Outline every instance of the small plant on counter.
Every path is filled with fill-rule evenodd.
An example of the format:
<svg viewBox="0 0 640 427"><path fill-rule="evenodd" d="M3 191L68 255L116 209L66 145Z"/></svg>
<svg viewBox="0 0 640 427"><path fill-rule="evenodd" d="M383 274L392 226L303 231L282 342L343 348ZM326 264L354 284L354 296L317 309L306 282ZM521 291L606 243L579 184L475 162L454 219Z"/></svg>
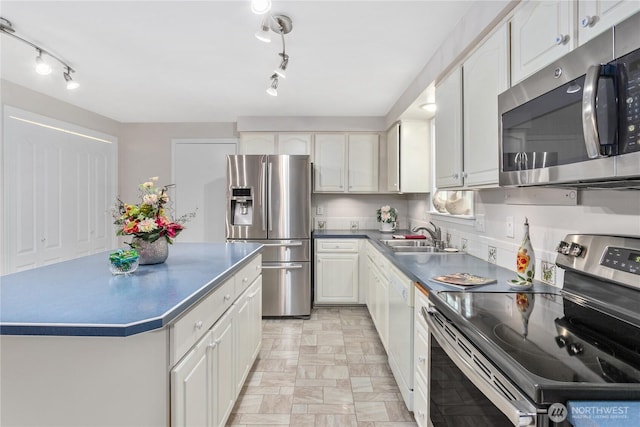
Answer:
<svg viewBox="0 0 640 427"><path fill-rule="evenodd" d="M390 223L396 222L397 218L397 212L395 208L388 206L390 205L385 205L377 210L377 222Z"/></svg>
<svg viewBox="0 0 640 427"><path fill-rule="evenodd" d="M153 242L164 237L168 243L173 243L173 239L184 229L184 224L194 217L195 213L185 214L176 220L172 220L165 207L169 200L167 190L174 185L168 185L161 187L155 187L159 177L152 177L150 180L139 185L142 202L138 204L127 204L118 199L116 208L114 212L115 223L118 227L116 234L123 236L133 236L148 242Z"/></svg>

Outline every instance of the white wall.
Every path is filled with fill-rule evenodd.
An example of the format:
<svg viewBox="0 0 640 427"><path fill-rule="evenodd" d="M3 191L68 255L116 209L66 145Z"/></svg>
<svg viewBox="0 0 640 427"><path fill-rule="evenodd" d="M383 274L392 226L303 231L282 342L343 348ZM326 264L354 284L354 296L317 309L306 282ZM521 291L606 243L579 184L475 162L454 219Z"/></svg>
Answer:
<svg viewBox="0 0 640 427"><path fill-rule="evenodd" d="M238 138L235 123L130 123L122 125L118 158L119 166L119 194L122 200L132 202L138 200L138 185L153 176L159 176L159 185L171 184L172 170L172 139L189 138Z"/></svg>
<svg viewBox="0 0 640 427"><path fill-rule="evenodd" d="M383 205L390 205L398 210L398 219L400 228L408 228L409 210L407 196L394 194L314 194L312 198L312 212L314 229L319 229L317 221L326 221L325 229L340 230L349 230L353 221L357 221L359 230L379 228L376 211ZM317 214L317 206L323 207L323 215Z"/></svg>
<svg viewBox="0 0 640 427"><path fill-rule="evenodd" d="M461 249L463 239L467 239L467 252L481 259L488 260L489 245L497 249L497 264L515 271L516 253L523 236L523 225L525 216L529 219L531 240L536 256L536 278L540 279L541 261L555 262L555 247L568 233L627 235L640 236L640 192L631 190L578 190L578 206L509 205L504 203L506 190L495 189L476 191L475 213L485 215L485 232L475 231L473 219L466 221L431 213L428 218L441 227L445 236L447 232L451 234L451 245ZM423 220L424 215L432 209L428 196L414 196L407 200L411 224L426 225L427 221ZM513 216L515 223L515 238L506 238L506 220L507 216ZM558 285L562 280L562 272L558 271Z"/></svg>

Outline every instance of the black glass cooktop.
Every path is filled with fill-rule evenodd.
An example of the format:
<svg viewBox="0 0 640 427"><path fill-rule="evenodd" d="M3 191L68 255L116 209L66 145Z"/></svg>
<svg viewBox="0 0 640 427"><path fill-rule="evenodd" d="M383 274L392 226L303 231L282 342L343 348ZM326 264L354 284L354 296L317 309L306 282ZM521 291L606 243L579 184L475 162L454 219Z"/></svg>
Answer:
<svg viewBox="0 0 640 427"><path fill-rule="evenodd" d="M466 327L475 330L492 346L497 346L501 351L531 374L551 382L574 383L640 383L640 328L578 303L564 295L541 293L480 293L446 292L439 294L439 299L445 302L448 308L465 319Z"/></svg>

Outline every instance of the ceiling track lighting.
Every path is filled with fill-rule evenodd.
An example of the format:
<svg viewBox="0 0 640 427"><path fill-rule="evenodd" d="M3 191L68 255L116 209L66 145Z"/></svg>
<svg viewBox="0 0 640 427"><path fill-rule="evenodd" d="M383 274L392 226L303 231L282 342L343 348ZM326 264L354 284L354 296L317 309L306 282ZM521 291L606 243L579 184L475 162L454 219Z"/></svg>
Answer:
<svg viewBox="0 0 640 427"><path fill-rule="evenodd" d="M275 15L267 14L262 20L260 29L255 35L258 39L264 42L270 42L271 40L269 30L273 31L281 36L282 44L282 52L278 54L281 58L279 65L274 71L274 73L271 77L271 84L267 91L267 93L273 96L277 96L278 78L286 78L286 70L288 66L289 56L286 52L285 35L292 31L293 26L291 18L283 14Z"/></svg>
<svg viewBox="0 0 640 427"><path fill-rule="evenodd" d="M51 74L52 70L51 65L47 63L43 57L43 55L47 55L62 65L64 69L63 74L63 78L65 79L67 89L72 90L78 88L80 85L71 78L71 73L76 72L73 68L57 56L46 50L40 46L16 34L12 24L10 21L4 18L0 17L0 33L8 35L27 44L28 45L36 49L37 55L35 61L35 68L37 73L43 75Z"/></svg>

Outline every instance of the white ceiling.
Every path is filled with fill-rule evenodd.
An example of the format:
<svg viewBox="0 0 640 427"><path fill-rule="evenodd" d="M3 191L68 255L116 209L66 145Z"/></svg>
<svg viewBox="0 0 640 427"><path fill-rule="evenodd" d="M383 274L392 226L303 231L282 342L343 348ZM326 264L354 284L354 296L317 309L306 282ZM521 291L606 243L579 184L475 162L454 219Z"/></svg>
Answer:
<svg viewBox="0 0 640 427"><path fill-rule="evenodd" d="M77 70L73 76L82 86L74 92L65 90L61 66L52 61L55 73L42 77L34 72L35 49L4 34L0 35L1 78L122 122L232 122L244 116L385 116L473 3L469 1L273 1L272 13L288 15L293 21L293 31L286 36L286 49L290 57L287 78L280 81L277 98L266 95L270 75L279 63L280 39L274 32L270 44L261 43L254 37L262 18L250 11L249 0L221 1L49 1L1 0L0 15L12 22L17 34L56 54Z"/></svg>

